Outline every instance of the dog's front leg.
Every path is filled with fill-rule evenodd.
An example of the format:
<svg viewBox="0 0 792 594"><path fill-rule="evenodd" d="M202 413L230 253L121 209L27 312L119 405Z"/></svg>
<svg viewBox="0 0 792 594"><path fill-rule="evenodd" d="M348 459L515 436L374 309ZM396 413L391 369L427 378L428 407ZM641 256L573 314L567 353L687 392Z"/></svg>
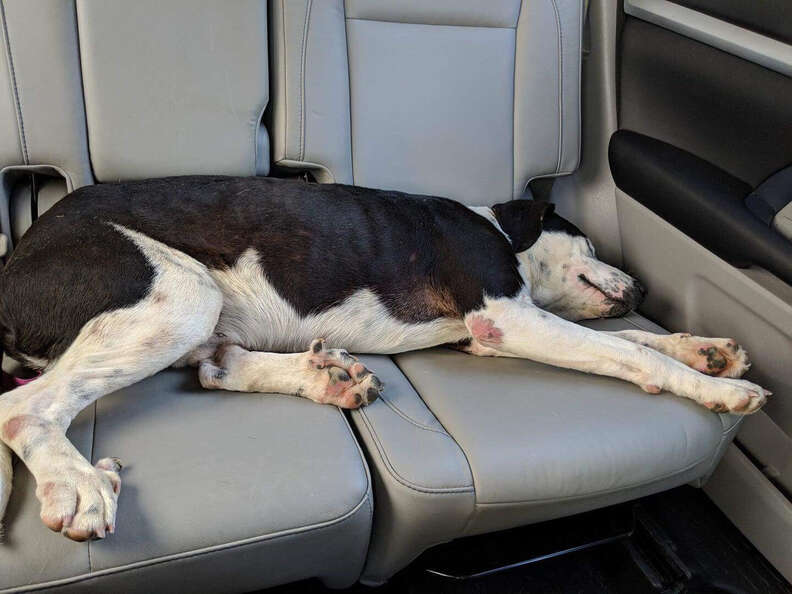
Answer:
<svg viewBox="0 0 792 594"><path fill-rule="evenodd" d="M484 307L465 315L465 323L476 342L482 346L509 355L526 358L561 367L624 379L638 385L649 393L658 393L664 390L689 398L717 412L752 413L763 405L769 392L747 381L706 376L676 360L648 347L571 323L536 307L526 295L515 298L485 299Z"/></svg>
<svg viewBox="0 0 792 594"><path fill-rule="evenodd" d="M721 377L740 378L750 367L750 361L747 352L732 338L710 338L694 336L688 333L656 334L640 330L625 330L604 333L649 347L673 358L705 374Z"/></svg>

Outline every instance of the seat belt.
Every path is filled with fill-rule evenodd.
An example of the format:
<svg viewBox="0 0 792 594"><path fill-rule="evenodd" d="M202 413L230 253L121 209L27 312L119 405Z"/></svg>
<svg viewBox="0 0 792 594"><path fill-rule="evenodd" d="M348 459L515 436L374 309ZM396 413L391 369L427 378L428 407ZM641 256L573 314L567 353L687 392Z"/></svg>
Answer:
<svg viewBox="0 0 792 594"><path fill-rule="evenodd" d="M38 207L38 193L37 178L36 173L31 173L30 178L30 204L31 224L37 220L39 214Z"/></svg>

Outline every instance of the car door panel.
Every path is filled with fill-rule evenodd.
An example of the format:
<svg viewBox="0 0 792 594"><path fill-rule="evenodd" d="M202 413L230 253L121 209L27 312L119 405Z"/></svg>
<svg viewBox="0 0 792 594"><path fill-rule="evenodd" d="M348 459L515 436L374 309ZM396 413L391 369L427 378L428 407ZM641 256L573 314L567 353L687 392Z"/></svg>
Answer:
<svg viewBox="0 0 792 594"><path fill-rule="evenodd" d="M712 498L788 579L792 579L792 488L792 301L792 244L745 199L768 178L792 164L792 17L788 2L740 0L626 0L618 45L618 131L611 140L610 163L613 175L624 265L646 283L650 293L641 311L671 330L737 338L750 352L754 365L746 377L775 392L762 411L745 419L735 443L705 488ZM780 203L786 194L782 177Z"/></svg>

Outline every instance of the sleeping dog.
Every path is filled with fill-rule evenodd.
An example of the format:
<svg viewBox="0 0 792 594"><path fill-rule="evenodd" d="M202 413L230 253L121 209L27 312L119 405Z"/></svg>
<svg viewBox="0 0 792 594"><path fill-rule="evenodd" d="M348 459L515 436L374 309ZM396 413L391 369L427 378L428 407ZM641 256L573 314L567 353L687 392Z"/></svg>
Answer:
<svg viewBox="0 0 792 594"><path fill-rule="evenodd" d="M102 396L174 365L197 364L202 385L206 388L292 394L349 409L372 403L384 387L375 374L347 352L394 353L448 344L474 355L519 357L630 381L652 394L666 390L719 412L750 413L762 406L769 392L740 378L749 365L745 351L733 340L652 334L640 331L596 332L572 322L581 319L624 315L638 305L645 292L636 279L597 260L590 240L543 201L522 200L473 209L448 199L338 185L321 185L267 178L185 177L84 187L63 199L37 221L19 243L0 279L0 321L5 352L44 375L0 397L0 515L10 495L12 449L35 476L43 523L75 541L101 537L114 530L120 463L108 457L91 466L65 437L65 429L78 412Z"/></svg>

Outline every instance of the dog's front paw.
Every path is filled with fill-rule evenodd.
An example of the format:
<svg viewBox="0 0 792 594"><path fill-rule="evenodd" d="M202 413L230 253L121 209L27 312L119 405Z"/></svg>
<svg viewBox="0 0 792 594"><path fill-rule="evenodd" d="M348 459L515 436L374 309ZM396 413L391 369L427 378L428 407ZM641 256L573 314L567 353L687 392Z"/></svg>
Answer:
<svg viewBox="0 0 792 594"><path fill-rule="evenodd" d="M716 384L708 387L701 401L703 405L714 412L738 414L750 414L757 411L766 403L767 399L773 393L753 383L743 380L718 378Z"/></svg>
<svg viewBox="0 0 792 594"><path fill-rule="evenodd" d="M717 338L705 338L683 333L671 335L669 338L675 342L674 348L677 358L698 371L711 376L727 378L739 378L747 372L751 365L747 352L733 339Z"/></svg>
<svg viewBox="0 0 792 594"><path fill-rule="evenodd" d="M96 538L104 538L106 534L114 532L118 496L120 492L121 482L119 474L121 463L117 458L104 458L93 467L86 463L74 462L39 480L36 494L41 503L41 518L44 524L52 530L61 532L66 537L76 541L84 541Z"/></svg>

